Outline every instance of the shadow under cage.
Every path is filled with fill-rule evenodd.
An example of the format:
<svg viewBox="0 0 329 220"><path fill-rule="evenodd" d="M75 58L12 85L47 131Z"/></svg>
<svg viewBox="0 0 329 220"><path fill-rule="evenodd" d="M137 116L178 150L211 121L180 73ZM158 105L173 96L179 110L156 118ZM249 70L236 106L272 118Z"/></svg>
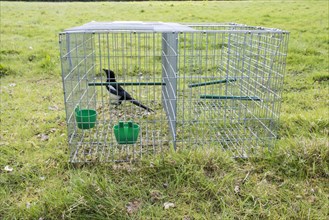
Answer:
<svg viewBox="0 0 329 220"><path fill-rule="evenodd" d="M171 148L177 149L190 148L221 148L230 152L233 156L245 157L257 150L272 146L277 135L281 93L287 48L288 32L282 30L234 24L186 24L151 22L92 22L81 26L68 29L60 34L60 46L63 84L71 162L114 161L127 161L163 152Z"/></svg>

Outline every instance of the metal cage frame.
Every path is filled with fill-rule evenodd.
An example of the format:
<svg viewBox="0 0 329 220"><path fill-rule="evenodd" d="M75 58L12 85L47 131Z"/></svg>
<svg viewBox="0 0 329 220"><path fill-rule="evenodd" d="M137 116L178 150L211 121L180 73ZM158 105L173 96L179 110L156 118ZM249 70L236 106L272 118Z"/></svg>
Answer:
<svg viewBox="0 0 329 220"><path fill-rule="evenodd" d="M277 29L258 27L230 23L216 24L185 24L154 22L92 22L81 26L68 29L59 34L61 65L71 162L110 161L126 161L139 158L145 155L160 153L171 147L175 149L219 147L230 152L235 156L245 157L257 150L273 146L277 133L288 39L289 32ZM127 101L118 106L110 105L113 102L105 86L121 86L137 100L153 109L152 114ZM136 142L119 144L113 131L114 127L121 121L133 121L140 129ZM87 121L87 129L79 128L78 113L79 109L91 109L97 112L97 119L95 123ZM108 82L103 69L113 70L116 75L116 82Z"/></svg>

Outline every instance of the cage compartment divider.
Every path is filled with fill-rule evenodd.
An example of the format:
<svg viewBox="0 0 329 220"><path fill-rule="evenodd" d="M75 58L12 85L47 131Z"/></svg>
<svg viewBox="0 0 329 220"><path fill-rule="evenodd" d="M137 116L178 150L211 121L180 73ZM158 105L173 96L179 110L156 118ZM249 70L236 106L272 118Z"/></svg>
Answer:
<svg viewBox="0 0 329 220"><path fill-rule="evenodd" d="M162 51L161 55L162 59L162 77L165 84L162 88L162 101L167 117L169 124L170 131L172 138L173 143L173 147L176 151L176 140L177 136L176 132L177 112L177 83L178 61L178 33L173 32L173 33L161 33L162 39L162 44L161 42Z"/></svg>

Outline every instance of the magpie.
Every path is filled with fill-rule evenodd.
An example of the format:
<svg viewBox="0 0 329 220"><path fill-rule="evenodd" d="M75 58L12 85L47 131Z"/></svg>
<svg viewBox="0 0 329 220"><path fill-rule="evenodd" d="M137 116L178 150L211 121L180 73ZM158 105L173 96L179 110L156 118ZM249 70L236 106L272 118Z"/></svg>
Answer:
<svg viewBox="0 0 329 220"><path fill-rule="evenodd" d="M116 105L118 105L122 104L123 101L128 101L148 111L149 112L154 112L153 110L142 104L131 96L128 92L123 89L119 84L114 84L116 85L106 85L107 90L108 90L111 97L115 102ZM113 71L112 70L104 69L103 69L106 74L107 78L106 82L116 82L115 75Z"/></svg>

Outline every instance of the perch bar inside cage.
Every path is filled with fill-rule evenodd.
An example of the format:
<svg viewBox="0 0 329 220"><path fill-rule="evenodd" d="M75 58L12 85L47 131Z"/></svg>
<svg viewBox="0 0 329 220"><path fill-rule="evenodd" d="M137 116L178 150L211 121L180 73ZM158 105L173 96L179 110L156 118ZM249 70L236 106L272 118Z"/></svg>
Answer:
<svg viewBox="0 0 329 220"><path fill-rule="evenodd" d="M255 97L245 96L227 96L211 95L200 95L200 98L203 99L222 99L226 100L224 99L239 100L245 100L256 101L260 101L262 100L258 97L254 96Z"/></svg>
<svg viewBox="0 0 329 220"><path fill-rule="evenodd" d="M213 81L206 82L200 83L189 84L188 86L189 88L203 86L217 84L231 82L236 81L236 79L234 78L228 78L228 79Z"/></svg>
<svg viewBox="0 0 329 220"><path fill-rule="evenodd" d="M116 85L131 86L135 85L140 86L149 86L162 85L166 85L165 83L159 82L91 82L93 83L88 83L88 86L99 86L112 85Z"/></svg>

